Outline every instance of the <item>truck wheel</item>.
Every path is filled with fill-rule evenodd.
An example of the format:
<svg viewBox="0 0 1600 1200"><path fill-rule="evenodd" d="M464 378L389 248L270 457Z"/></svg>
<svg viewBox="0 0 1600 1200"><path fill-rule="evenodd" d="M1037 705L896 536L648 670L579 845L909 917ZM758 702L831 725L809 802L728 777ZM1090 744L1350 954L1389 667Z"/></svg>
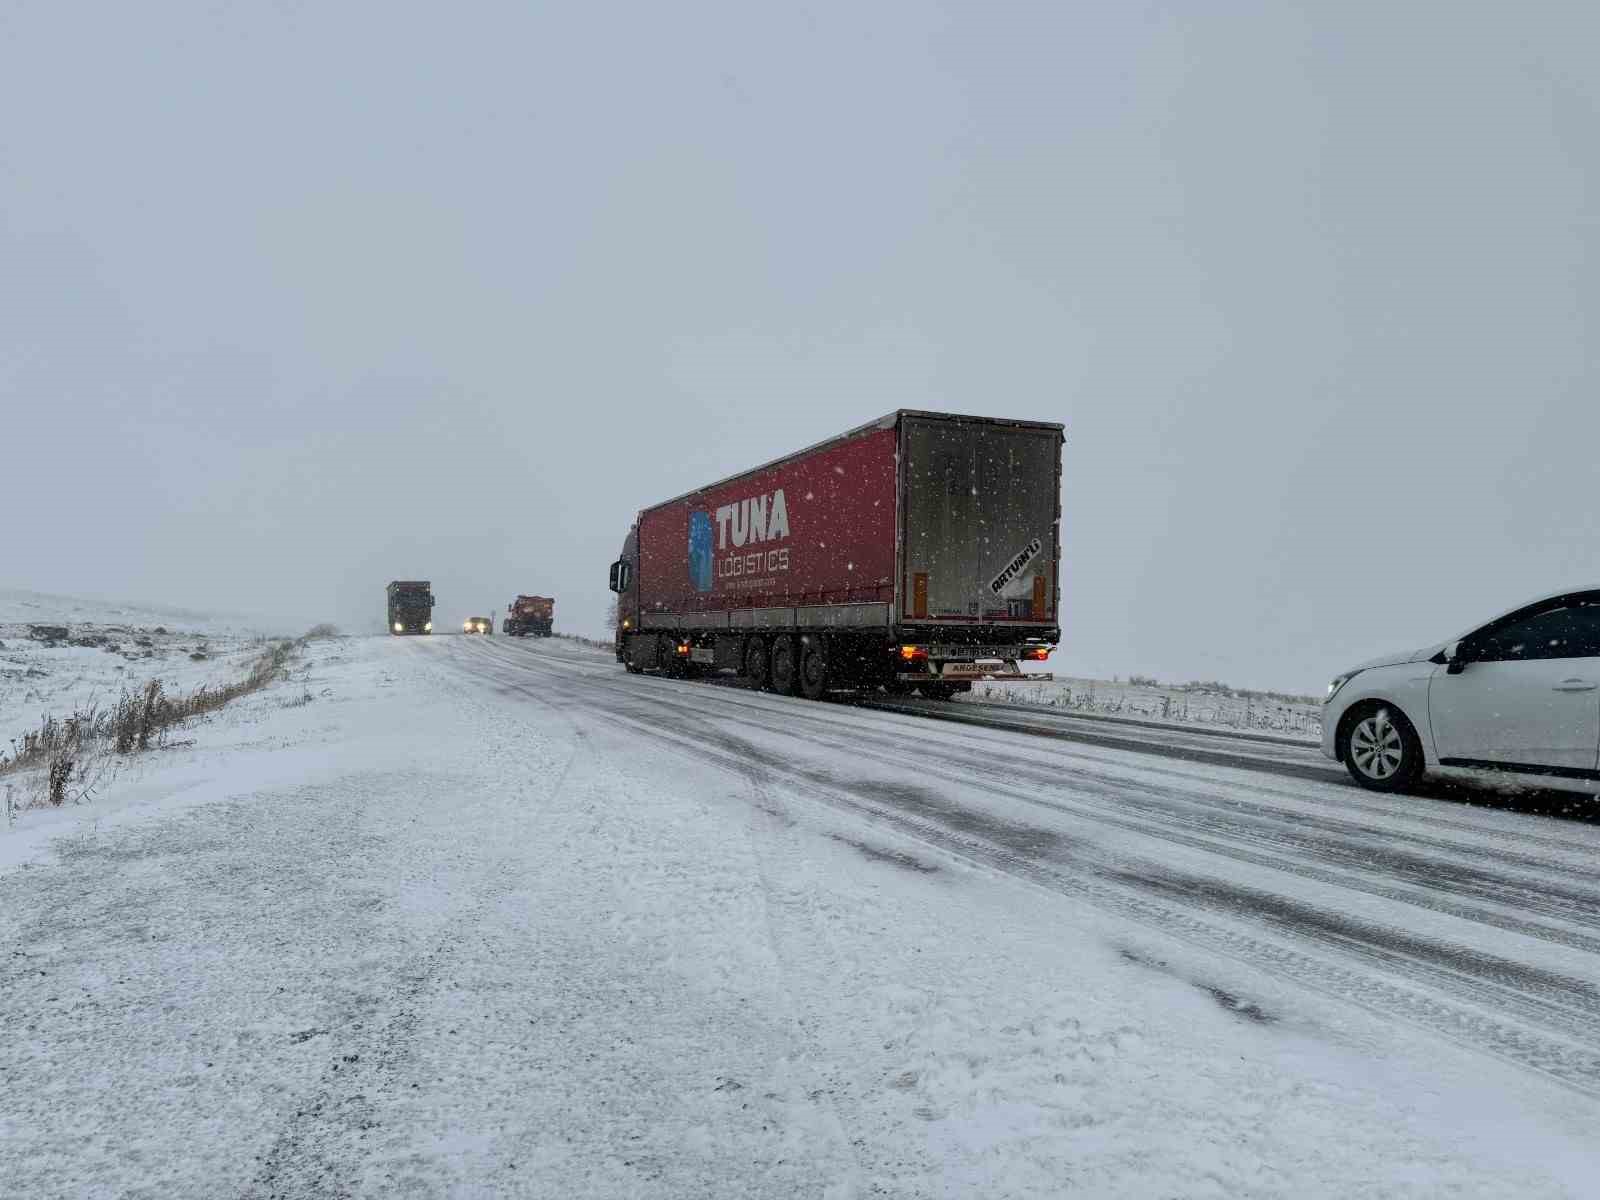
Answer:
<svg viewBox="0 0 1600 1200"><path fill-rule="evenodd" d="M771 653L771 690L779 695L792 696L797 693L799 682L799 663L794 638L785 636L775 639Z"/></svg>
<svg viewBox="0 0 1600 1200"><path fill-rule="evenodd" d="M658 638L657 647L657 668L662 675L669 678L681 678L685 674L683 661L676 655L676 638Z"/></svg>
<svg viewBox="0 0 1600 1200"><path fill-rule="evenodd" d="M925 698L933 700L947 701L953 697L957 690L956 685L943 683L923 684L920 689Z"/></svg>
<svg viewBox="0 0 1600 1200"><path fill-rule="evenodd" d="M747 643L745 655L745 675L757 690L766 690L769 685L769 661L767 647L760 637L752 637Z"/></svg>
<svg viewBox="0 0 1600 1200"><path fill-rule="evenodd" d="M800 663L800 686L802 694L808 699L817 700L822 698L828 687L828 666L826 653L821 637L806 638L802 649Z"/></svg>

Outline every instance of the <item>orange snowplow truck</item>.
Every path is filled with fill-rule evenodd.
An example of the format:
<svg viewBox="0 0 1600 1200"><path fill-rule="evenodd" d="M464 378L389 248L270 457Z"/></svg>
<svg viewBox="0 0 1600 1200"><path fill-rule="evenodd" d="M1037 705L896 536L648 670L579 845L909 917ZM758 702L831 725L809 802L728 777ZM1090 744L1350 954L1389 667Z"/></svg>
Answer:
<svg viewBox="0 0 1600 1200"><path fill-rule="evenodd" d="M503 619L501 633L512 636L524 636L549 637L553 631L553 598L533 595L518 595L508 607L507 614Z"/></svg>

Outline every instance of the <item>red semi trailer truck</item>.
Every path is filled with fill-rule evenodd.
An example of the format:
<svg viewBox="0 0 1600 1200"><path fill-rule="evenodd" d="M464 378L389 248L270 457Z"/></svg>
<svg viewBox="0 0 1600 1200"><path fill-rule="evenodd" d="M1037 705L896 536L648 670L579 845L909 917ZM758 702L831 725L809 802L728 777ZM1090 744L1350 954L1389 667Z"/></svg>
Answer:
<svg viewBox="0 0 1600 1200"><path fill-rule="evenodd" d="M1019 661L1046 659L1059 637L1059 515L1063 425L902 410L840 436L640 512L609 575L618 598L616 656L628 669L689 676L708 669L733 668L762 688L816 698L833 687L886 688L946 698L978 681L1050 678L1020 673Z"/></svg>

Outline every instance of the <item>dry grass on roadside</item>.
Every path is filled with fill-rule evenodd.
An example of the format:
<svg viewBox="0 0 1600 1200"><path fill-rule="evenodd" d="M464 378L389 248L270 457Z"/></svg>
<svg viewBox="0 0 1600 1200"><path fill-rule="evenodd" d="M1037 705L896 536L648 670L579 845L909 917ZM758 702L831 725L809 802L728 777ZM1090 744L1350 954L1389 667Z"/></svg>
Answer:
<svg viewBox="0 0 1600 1200"><path fill-rule="evenodd" d="M123 758L164 745L167 730L218 711L238 698L256 692L287 673L287 665L297 649L318 632L314 630L299 640L272 642L254 659L245 675L229 684L201 686L185 693L168 694L159 680L150 680L140 689L122 692L113 706L103 709L96 700L63 719L46 714L38 730L12 741L10 755L0 754L0 777L37 775L33 785L38 792L32 804L25 799L18 807L26 808L41 803L57 806L86 800Z"/></svg>
<svg viewBox="0 0 1600 1200"><path fill-rule="evenodd" d="M600 650L611 651L615 649L614 643L610 641L602 641L571 634L561 633L555 633L551 636Z"/></svg>

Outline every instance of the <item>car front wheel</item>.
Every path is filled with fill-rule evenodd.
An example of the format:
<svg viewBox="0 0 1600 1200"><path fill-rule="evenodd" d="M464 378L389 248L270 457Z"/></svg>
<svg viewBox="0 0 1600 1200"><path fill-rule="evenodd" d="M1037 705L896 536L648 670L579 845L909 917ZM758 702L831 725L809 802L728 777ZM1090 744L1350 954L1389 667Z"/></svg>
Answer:
<svg viewBox="0 0 1600 1200"><path fill-rule="evenodd" d="M1341 757L1353 778L1364 788L1382 792L1406 791L1421 775L1424 766L1422 746L1413 726L1403 713L1388 704L1370 704L1354 710L1343 723L1340 742Z"/></svg>

